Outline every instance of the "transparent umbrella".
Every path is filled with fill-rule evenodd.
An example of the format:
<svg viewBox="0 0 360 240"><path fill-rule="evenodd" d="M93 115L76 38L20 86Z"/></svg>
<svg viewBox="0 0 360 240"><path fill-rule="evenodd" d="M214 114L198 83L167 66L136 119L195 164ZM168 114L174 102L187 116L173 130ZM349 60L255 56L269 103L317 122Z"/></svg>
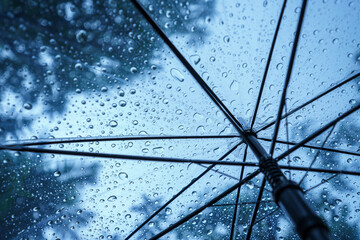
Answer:
<svg viewBox="0 0 360 240"><path fill-rule="evenodd" d="M0 126L2 166L1 171L1 239L264 239L329 239L359 239L359 140L358 109L360 41L356 38L360 32L355 23L359 18L359 4L354 1L189 1L51 1L2 1L1 6L1 99Z"/></svg>

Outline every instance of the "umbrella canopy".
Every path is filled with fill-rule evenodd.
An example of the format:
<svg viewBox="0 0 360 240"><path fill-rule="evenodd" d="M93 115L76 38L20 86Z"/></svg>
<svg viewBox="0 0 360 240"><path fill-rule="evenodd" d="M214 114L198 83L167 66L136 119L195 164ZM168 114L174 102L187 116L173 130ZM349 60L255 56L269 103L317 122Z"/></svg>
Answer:
<svg viewBox="0 0 360 240"><path fill-rule="evenodd" d="M359 19L360 5L357 1L224 1L217 0L195 1L100 1L86 0L78 1L2 0L0 7L2 33L0 37L0 79L1 195L1 239L273 239L310 238L314 228L335 239L356 239L360 237L359 164L359 101L360 27L355 24ZM296 211L305 215L297 219Z"/></svg>

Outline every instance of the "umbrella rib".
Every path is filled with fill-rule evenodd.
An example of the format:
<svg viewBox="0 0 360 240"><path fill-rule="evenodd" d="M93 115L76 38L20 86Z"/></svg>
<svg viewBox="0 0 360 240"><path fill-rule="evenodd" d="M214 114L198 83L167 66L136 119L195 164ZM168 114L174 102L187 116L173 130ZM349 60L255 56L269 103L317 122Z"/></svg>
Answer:
<svg viewBox="0 0 360 240"><path fill-rule="evenodd" d="M251 129L253 129L253 125L254 126L257 114L261 99L266 80L271 61L277 38L280 27L284 12L287 0L284 0L280 14L278 21L273 38L268 57L263 76L259 91L259 93L256 104L252 119L251 125Z"/></svg>
<svg viewBox="0 0 360 240"><path fill-rule="evenodd" d="M321 147L312 145L304 144L302 147L313 149L318 149L332 152L345 154L357 156L360 156L360 153L349 151L337 149L328 148L324 147L323 148ZM277 143L292 145L296 145L298 143L287 141L277 140ZM260 137L257 139L265 141L270 141L272 140L268 138L264 138Z"/></svg>
<svg viewBox="0 0 360 240"><path fill-rule="evenodd" d="M308 169L307 167L296 166L280 165L278 166L282 169L293 170L304 171L309 170L309 172L327 173L338 174L343 174L347 175L360 176L360 172L351 171L345 170L335 170L331 169L315 168Z"/></svg>
<svg viewBox="0 0 360 240"><path fill-rule="evenodd" d="M351 109L347 111L343 114L339 116L333 120L304 139L298 143L296 144L291 148L283 153L279 156L277 158L278 161L295 151L299 148L303 146L305 144L321 134L334 125L338 122L356 111L360 108L360 104L358 104L358 105Z"/></svg>
<svg viewBox="0 0 360 240"><path fill-rule="evenodd" d="M239 187L252 179L257 176L260 172L260 170L256 170L256 171L246 177L242 180L226 190L211 200L207 203L197 209L176 222L165 229L148 240L154 240L158 239L171 231L189 220L193 217L200 213L207 208L211 206L226 196L231 193Z"/></svg>
<svg viewBox="0 0 360 240"><path fill-rule="evenodd" d="M113 154L105 153L87 152L83 152L63 150L48 149L38 148L25 148L27 147L20 148L12 147L6 148L0 147L0 150L5 150L25 152L41 153L50 154L66 155L87 157L110 158L128 160L146 161L163 162L186 163L207 164L221 165L234 166L259 167L259 163L249 162L233 162L210 160L189 159L171 158L159 157L137 156L131 155ZM317 168L312 168L308 171L312 172L337 173L352 175L360 176L360 172L356 172L344 170L336 170ZM303 167L283 165L279 165L280 169L300 170L304 171L308 167Z"/></svg>
<svg viewBox="0 0 360 240"><path fill-rule="evenodd" d="M155 212L149 217L125 238L125 240L127 240L129 239L144 226L153 218L158 214L164 209L178 197L195 183L200 179L207 173L215 167L215 164L214 164L210 166L204 171L184 187L176 194L164 204ZM241 142L233 147L233 148L226 152L223 156L219 158L219 160L223 160L224 159L230 154L239 146L243 143Z"/></svg>
<svg viewBox="0 0 360 240"><path fill-rule="evenodd" d="M257 200L255 205L254 208L250 223L248 231L246 236L246 240L250 240L252 232L253 226L254 226L257 215L259 208L261 200L263 193L263 191L265 187L266 181L265 176L262 181L262 186L261 184L260 190L258 194Z"/></svg>
<svg viewBox="0 0 360 240"><path fill-rule="evenodd" d="M242 180L240 179L242 178L237 178L233 176L220 171L217 169L211 169L211 171L215 172L235 180L238 181ZM249 163L249 165L248 166L245 162L243 165L229 165L232 166L238 166L253 167L258 166L257 163ZM203 164L197 164L200 166L204 168L208 168L209 167ZM254 187L259 188L260 188L260 186L255 184L254 183ZM268 192L272 192L272 191L266 188L264 190ZM214 164L217 165L219 164Z"/></svg>
<svg viewBox="0 0 360 240"><path fill-rule="evenodd" d="M36 140L35 141L29 140L23 140L17 143L6 144L2 145L7 147L20 146L37 146L53 144L75 143L88 142L93 142L98 141L96 142L109 141L127 141L132 140L130 141L141 140L154 140L177 139L207 139L230 138L236 138L241 136L235 135L223 135L225 136L217 135L191 136L182 136L178 135L172 136L152 135L148 136L144 135L133 136L127 135L129 136L102 137L101 136L95 137L73 138L44 139Z"/></svg>
<svg viewBox="0 0 360 240"><path fill-rule="evenodd" d="M317 158L319 155L321 151L325 145L333 131L336 125L334 125L329 132L322 144L321 149L318 150L311 163L301 179L298 184L300 186L306 177L309 171L309 169L311 169L313 165L317 159Z"/></svg>
<svg viewBox="0 0 360 240"><path fill-rule="evenodd" d="M240 197L241 185L237 190L237 194L236 199L233 216L232 221L232 223L230 235L230 240L234 239L236 235L236 228L237 218L238 206ZM244 162L246 162L248 146L247 145L244 152L243 161ZM244 171L244 167L242 167L241 170L240 177L239 181L241 181L243 179Z"/></svg>
<svg viewBox="0 0 360 240"><path fill-rule="evenodd" d="M192 159L174 158L160 157L148 156L132 155L116 154L108 153L90 152L76 151L68 150L50 149L42 148L20 147L8 147L0 146L0 150L8 150L13 151L28 152L50 154L68 155L75 156L90 157L107 158L111 158L116 159L144 161L163 162L185 163L206 164L238 166L246 166L257 167L257 163L252 163L232 162L224 161L220 162L217 160L210 160Z"/></svg>
<svg viewBox="0 0 360 240"><path fill-rule="evenodd" d="M206 93L210 98L220 109L241 135L246 138L246 134L243 126L238 120L225 105L212 90L197 72L176 47L146 11L142 5L136 0L131 0L135 6L153 28L172 51L199 84Z"/></svg>
<svg viewBox="0 0 360 240"><path fill-rule="evenodd" d="M360 76L360 73L358 73L348 78L332 87L320 94L290 111L287 114L283 115L281 119L282 119L289 116L306 106L319 99L324 96L340 87L349 82ZM266 129L273 125L276 122L274 121L273 121L262 127L258 130L255 132L258 133Z"/></svg>
<svg viewBox="0 0 360 240"><path fill-rule="evenodd" d="M254 223L254 225L255 225L262 221L266 218L273 214L279 210L281 209L279 208L278 206L275 210L267 214Z"/></svg>
<svg viewBox="0 0 360 240"><path fill-rule="evenodd" d="M234 203L224 204L215 204L209 207L216 207L231 206L239 206L249 204L255 204L259 202L257 201L252 201L250 202L243 202L235 204ZM260 201L260 203L274 203L274 201L272 200L262 200L264 201Z"/></svg>
<svg viewBox="0 0 360 240"><path fill-rule="evenodd" d="M220 174L230 178L234 180L239 181L239 179L233 176L218 170L219 169L211 169L212 172ZM202 164L197 164L200 166L204 168L209 168L209 166Z"/></svg>
<svg viewBox="0 0 360 240"><path fill-rule="evenodd" d="M338 177L338 174L334 174L334 175L326 179L318 184L317 184L314 186L306 190L304 190L305 193L310 191L326 183L330 180L336 177L337 175Z"/></svg>
<svg viewBox="0 0 360 240"><path fill-rule="evenodd" d="M306 6L307 4L307 0L303 0L300 14L297 26L296 33L289 62L286 76L284 85L280 102L275 123L274 131L273 133L273 137L270 148L270 155L273 156L274 151L278 134L284 106L286 100L287 90L289 85L293 67L294 65L296 54L297 48L299 41L300 34L302 26L305 13Z"/></svg>
<svg viewBox="0 0 360 240"><path fill-rule="evenodd" d="M289 124L287 116L285 119L286 123L285 121L286 131L286 139L288 143L289 141L289 128L288 124ZM291 166L290 161L290 153L287 157L288 161L287 161L289 166ZM285 112L287 115L288 110L287 112L287 104L285 101ZM291 171L289 171L289 178L288 178L291 182ZM287 145L287 150L289 150L289 145Z"/></svg>

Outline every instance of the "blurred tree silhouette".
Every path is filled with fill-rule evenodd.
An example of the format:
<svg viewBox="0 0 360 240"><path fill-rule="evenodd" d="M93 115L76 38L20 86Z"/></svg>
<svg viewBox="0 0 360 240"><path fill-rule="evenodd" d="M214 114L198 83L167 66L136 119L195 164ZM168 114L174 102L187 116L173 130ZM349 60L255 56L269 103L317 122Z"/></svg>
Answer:
<svg viewBox="0 0 360 240"><path fill-rule="evenodd" d="M130 1L104 1L82 0L69 1L55 0L46 1L36 0L0 0L1 35L0 44L0 139L17 138L17 133L29 128L33 120L27 113L36 107L40 107L43 117L51 117L56 113L61 113L65 110L69 94L92 92L123 84L140 74L162 66L155 66L152 62L157 56L156 52L162 46L162 42L145 20L140 17ZM77 198L80 190L78 186L96 180L98 165L88 166L85 173L80 173L72 164L57 166L59 173L54 173L43 161L43 157L32 154L1 152L2 159L0 173L1 190L0 195L1 239L46 239L45 231L53 231L53 238L79 239L78 232L73 230L87 223L93 213L79 209ZM168 18L169 13L179 15L191 25L214 12L214 1L179 0L177 5L169 4L169 12L162 14L161 18ZM176 27L172 33L181 34L190 34L195 39L206 34L201 30L189 30L185 27ZM194 13L189 12L190 7Z"/></svg>
<svg viewBox="0 0 360 240"><path fill-rule="evenodd" d="M162 45L162 41L142 17L136 11L130 1L106 1L78 0L70 2L59 0L46 1L18 0L1 0L0 9L0 15L2 22L0 29L3 33L0 38L0 68L1 76L0 97L5 107L0 115L0 136L11 134L15 135L16 131L31 123L31 118L18 112L29 110L36 104L41 104L43 114L50 115L64 110L68 93L92 91L118 83L124 83L129 80L135 75L159 66L151 65L152 60L158 55L154 52ZM190 1L180 0L176 5L171 2L161 2L167 5L169 10L159 17L166 18L171 14L179 16L190 26L201 19L213 13L215 1ZM183 34L190 34L195 40L206 33L202 29L188 30L183 24L178 27L174 27L172 33Z"/></svg>
<svg viewBox="0 0 360 240"><path fill-rule="evenodd" d="M62 166L57 166L56 171L52 171L43 166L42 159L39 155L19 153L12 154L2 151L1 156L3 160L2 166L0 170L1 191L0 198L1 203L0 208L0 217L2 220L0 227L0 239L9 239L25 237L25 239L43 239L45 230L46 229L54 231L54 237L63 239L66 236L72 239L78 239L77 232L70 230L84 224L92 213L88 211L84 211L76 207L77 199L79 195L79 190L78 186L95 181L97 170L97 165L88 166L84 173L67 162Z"/></svg>

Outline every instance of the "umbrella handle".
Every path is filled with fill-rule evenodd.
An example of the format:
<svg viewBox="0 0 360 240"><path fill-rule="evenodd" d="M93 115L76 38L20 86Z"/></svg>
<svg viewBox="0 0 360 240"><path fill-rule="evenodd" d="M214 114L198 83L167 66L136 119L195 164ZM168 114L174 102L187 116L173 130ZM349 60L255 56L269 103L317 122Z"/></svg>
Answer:
<svg viewBox="0 0 360 240"><path fill-rule="evenodd" d="M273 189L274 198L276 202L284 212L286 212L288 216L294 224L298 233L302 239L311 240L328 240L329 238L328 233L329 231L327 226L322 220L315 212L310 206L304 196L304 194L300 187L295 183L289 180L285 180Z"/></svg>
<svg viewBox="0 0 360 240"><path fill-rule="evenodd" d="M281 170L275 159L267 153L257 139L255 134L247 133L244 140L248 144L259 161L260 171L264 174L266 179L271 186L273 191L273 196L275 201L288 216L294 224L298 233L302 239L309 240L328 240L328 227L310 206L305 198L302 190L297 183L288 180Z"/></svg>

